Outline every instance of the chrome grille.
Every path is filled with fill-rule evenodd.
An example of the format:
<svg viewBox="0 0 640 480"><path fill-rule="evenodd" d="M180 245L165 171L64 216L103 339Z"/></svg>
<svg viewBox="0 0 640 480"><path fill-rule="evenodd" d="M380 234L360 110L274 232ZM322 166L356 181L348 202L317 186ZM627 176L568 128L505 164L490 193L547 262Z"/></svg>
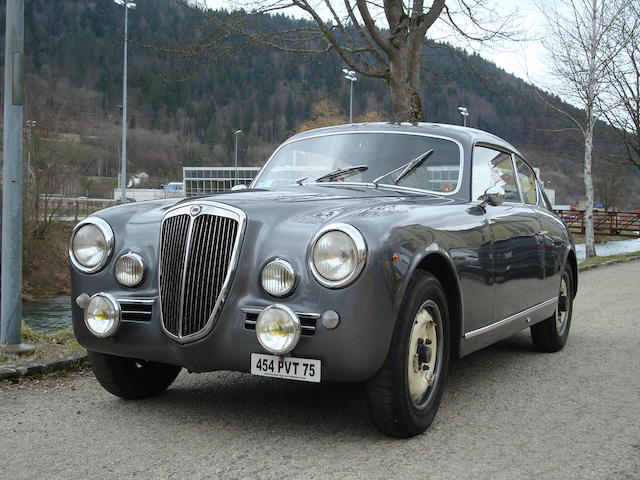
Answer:
<svg viewBox="0 0 640 480"><path fill-rule="evenodd" d="M162 223L160 253L160 295L163 325L170 335L182 341L193 340L206 333L212 324L225 296L225 291L237 258L237 248L244 217L240 211L232 211L218 205L187 204L172 211L166 215Z"/></svg>

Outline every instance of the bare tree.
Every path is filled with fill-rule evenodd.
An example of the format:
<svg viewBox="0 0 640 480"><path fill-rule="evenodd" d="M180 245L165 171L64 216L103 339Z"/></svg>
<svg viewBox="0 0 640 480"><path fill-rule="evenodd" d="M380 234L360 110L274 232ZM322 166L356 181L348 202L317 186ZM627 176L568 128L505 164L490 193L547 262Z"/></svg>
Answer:
<svg viewBox="0 0 640 480"><path fill-rule="evenodd" d="M499 14L491 8L486 0L433 0L429 6L422 0L318 0L251 0L242 3L248 10L235 10L228 17L207 9L204 1L176 0L181 5L195 11L205 19L209 27L203 26L193 44L182 51L189 56L208 54L215 55L231 43L235 49L241 49L245 43L259 44L282 51L309 54L323 54L334 51L347 66L362 75L383 80L388 85L392 106L397 121L423 121L420 81L424 44L434 45L432 33L437 20L441 27L440 32L447 32L472 44L513 38L518 34L513 27L515 13ZM293 29L282 31L265 31L260 19L263 14L288 13L292 9L304 12L312 21Z"/></svg>
<svg viewBox="0 0 640 480"><path fill-rule="evenodd" d="M603 205L604 211L620 211L624 209L627 202L630 186L630 176L627 171L628 166L623 166L618 163L608 162L595 165L594 172L594 183L595 195Z"/></svg>
<svg viewBox="0 0 640 480"><path fill-rule="evenodd" d="M586 258L596 256L594 237L593 210L594 194L592 175L592 160L594 129L597 121L607 109L606 102L607 72L629 42L630 38L619 35L623 29L621 25L631 12L634 0L557 0L551 5L545 4L541 10L546 19L548 34L543 42L549 54L552 72L559 83L557 93L582 109L584 116L578 117L563 109L555 108L573 121L584 137L584 179L586 198Z"/></svg>
<svg viewBox="0 0 640 480"><path fill-rule="evenodd" d="M640 4L635 3L629 14L620 26L621 30L620 35L628 38L616 62L612 62L607 71L607 86L612 108L604 113L607 120L616 130L620 136L626 151L626 158L622 163L635 166L640 171Z"/></svg>

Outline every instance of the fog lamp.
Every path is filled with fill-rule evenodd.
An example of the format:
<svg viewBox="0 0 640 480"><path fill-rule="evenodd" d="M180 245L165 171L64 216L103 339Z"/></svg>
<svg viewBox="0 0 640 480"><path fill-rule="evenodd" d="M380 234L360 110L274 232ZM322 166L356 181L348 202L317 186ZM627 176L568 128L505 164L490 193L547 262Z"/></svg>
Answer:
<svg viewBox="0 0 640 480"><path fill-rule="evenodd" d="M84 312L85 323L90 332L98 337L108 337L114 335L120 324L120 308L116 299L108 293L99 293L92 296Z"/></svg>
<svg viewBox="0 0 640 480"><path fill-rule="evenodd" d="M297 344L300 338L301 328L300 322L296 314L288 307L281 305L272 305L263 310L259 315L256 324L256 334L260 344L268 351L274 354L281 355L290 352Z"/></svg>

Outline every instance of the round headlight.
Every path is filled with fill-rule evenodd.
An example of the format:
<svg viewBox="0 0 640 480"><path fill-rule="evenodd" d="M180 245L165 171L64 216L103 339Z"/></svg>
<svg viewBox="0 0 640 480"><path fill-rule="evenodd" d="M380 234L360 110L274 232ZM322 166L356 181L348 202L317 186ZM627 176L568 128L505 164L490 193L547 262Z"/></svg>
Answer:
<svg viewBox="0 0 640 480"><path fill-rule="evenodd" d="M355 280L364 266L366 258L366 244L360 232L349 224L337 224L325 227L318 233L312 243L310 263L311 269L318 282L327 287L334 288L345 286Z"/></svg>
<svg viewBox="0 0 640 480"><path fill-rule="evenodd" d="M145 264L142 256L136 253L129 252L119 257L115 264L115 276L119 283L128 287L134 287L143 281L145 270Z"/></svg>
<svg viewBox="0 0 640 480"><path fill-rule="evenodd" d="M297 344L299 340L301 331L300 321L294 312L286 306L278 305L273 305L268 307L260 313L256 322L256 334L260 344L268 351L274 354L281 355L290 352Z"/></svg>
<svg viewBox="0 0 640 480"><path fill-rule="evenodd" d="M293 267L287 262L283 260L277 259L267 264L262 270L261 275L261 283L264 290L271 295L278 297L282 297L291 293L295 286L296 277Z"/></svg>
<svg viewBox="0 0 640 480"><path fill-rule="evenodd" d="M85 324L91 333L99 337L105 337L112 336L118 328L120 323L120 308L118 302L111 295L104 293L98 293L91 297L84 313Z"/></svg>
<svg viewBox="0 0 640 480"><path fill-rule="evenodd" d="M85 273L93 273L101 269L107 262L113 247L113 231L107 222L97 217L93 217L80 222L75 228L71 238L69 253L71 261L76 268Z"/></svg>

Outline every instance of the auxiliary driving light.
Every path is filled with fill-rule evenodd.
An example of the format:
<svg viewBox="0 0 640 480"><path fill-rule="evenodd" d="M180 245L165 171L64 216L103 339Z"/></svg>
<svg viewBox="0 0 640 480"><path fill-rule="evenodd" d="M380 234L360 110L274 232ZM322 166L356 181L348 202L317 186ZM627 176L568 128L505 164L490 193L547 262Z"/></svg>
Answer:
<svg viewBox="0 0 640 480"><path fill-rule="evenodd" d="M120 307L116 299L108 293L99 293L92 296L84 312L85 323L90 332L98 337L108 337L113 335L117 330L120 324Z"/></svg>
<svg viewBox="0 0 640 480"><path fill-rule="evenodd" d="M141 255L133 252L128 252L119 257L115 264L115 276L119 283L128 287L134 287L140 284L144 278L145 268L144 260Z"/></svg>
<svg viewBox="0 0 640 480"><path fill-rule="evenodd" d="M264 290L272 296L283 297L290 294L295 287L296 277L294 269L286 260L277 259L267 264L262 270L261 275L261 283Z"/></svg>
<svg viewBox="0 0 640 480"><path fill-rule="evenodd" d="M288 307L281 305L272 305L263 310L258 316L256 324L256 334L260 344L271 353L281 355L290 352L297 344L299 340L301 332L301 326L300 321L296 314Z"/></svg>

